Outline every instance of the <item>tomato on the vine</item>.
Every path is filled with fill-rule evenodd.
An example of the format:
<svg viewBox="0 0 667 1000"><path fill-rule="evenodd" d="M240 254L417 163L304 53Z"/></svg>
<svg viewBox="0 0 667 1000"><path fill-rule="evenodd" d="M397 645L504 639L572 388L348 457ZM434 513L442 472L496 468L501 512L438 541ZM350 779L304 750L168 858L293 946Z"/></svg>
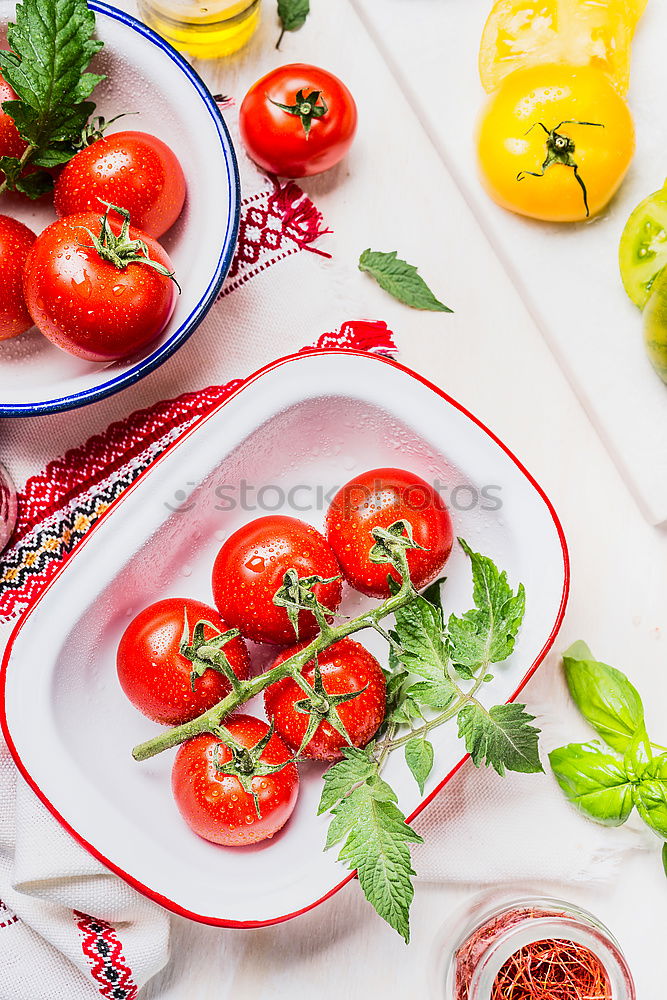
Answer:
<svg viewBox="0 0 667 1000"><path fill-rule="evenodd" d="M12 338L22 333L34 324L26 306L23 291L23 272L25 263L37 237L29 228L11 217L0 215L0 341Z"/></svg>
<svg viewBox="0 0 667 1000"><path fill-rule="evenodd" d="M24 276L25 300L33 320L45 336L63 350L90 361L106 362L126 357L149 345L167 325L175 305L176 287L170 276L174 269L164 249L148 235L109 214L82 213L53 222L38 238L27 259ZM138 249L136 241L140 241L146 251Z"/></svg>
<svg viewBox="0 0 667 1000"><path fill-rule="evenodd" d="M269 515L255 520L238 529L222 546L215 561L212 577L214 600L221 614L231 626L239 629L244 636L255 641L279 644L294 643L296 636L285 607L274 605L273 597L283 584L287 570L294 569L300 577L318 576L329 582L316 583L313 588L314 595L328 610L335 611L340 602L342 590L339 565L326 539L311 526L298 519L282 515ZM316 619L310 611L299 612L299 638L312 638L318 631Z"/></svg>
<svg viewBox="0 0 667 1000"><path fill-rule="evenodd" d="M147 133L126 131L104 136L78 152L65 166L55 185L54 203L57 214L61 217L87 211L99 211L106 202L129 210L133 225L154 238L158 238L172 226L181 213L186 195L186 183L182 168L175 154L163 141Z"/></svg>
<svg viewBox="0 0 667 1000"><path fill-rule="evenodd" d="M386 705L386 683L380 663L360 644L347 636L318 654L317 664L312 660L302 669L302 675L314 690L314 696L310 696L291 678L284 678L269 686L264 693L266 711L276 730L292 750L299 750L307 733L311 715L321 720L302 752L302 756L323 760L337 760L341 758L341 749L349 743L341 731L333 726L328 716L334 710L352 745L362 748L373 738L384 718ZM275 667L308 645L304 642L282 652L274 662Z"/></svg>
<svg viewBox="0 0 667 1000"><path fill-rule="evenodd" d="M634 127L628 106L604 74L594 67L553 64L518 70L505 79L484 110L478 134L478 159L482 181L491 197L503 207L519 214L547 221L580 221L601 211L615 194L627 171L635 149Z"/></svg>
<svg viewBox="0 0 667 1000"><path fill-rule="evenodd" d="M419 589L434 579L443 567L451 551L453 540L452 522L447 507L437 491L422 478L408 471L392 468L380 468L357 476L340 489L332 501L326 517L327 538L342 568L345 578L356 589L371 596L386 597L390 594L388 575L398 582L400 577L387 564L371 562L369 556L374 540L371 532L374 527L386 528L401 520L409 522L414 541L423 548L407 550L407 560L414 586Z"/></svg>
<svg viewBox="0 0 667 1000"><path fill-rule="evenodd" d="M250 157L262 168L278 175L295 178L317 174L332 168L347 154L356 132L357 120L356 104L348 88L332 73L311 65L298 63L282 66L268 73L252 86L242 102L239 121L241 136Z"/></svg>
<svg viewBox="0 0 667 1000"><path fill-rule="evenodd" d="M167 725L177 725L196 717L212 707L230 692L231 684L225 675L211 667L198 676L193 676L193 663L180 652L185 626L190 640L197 621L207 621L203 636L207 640L228 631L228 627L216 610L201 602L187 598L168 598L150 605L133 618L122 636L117 653L117 673L123 691L136 708L152 720ZM247 650L242 638L235 637L221 647L236 676L243 680L249 676L250 664Z"/></svg>
<svg viewBox="0 0 667 1000"><path fill-rule="evenodd" d="M180 813L191 829L201 837L216 844L235 847L251 845L271 837L280 830L291 816L297 800L299 783L297 767L291 761L291 753L279 737L274 733L258 754L260 773L253 777L252 761L244 759L243 749L252 750L266 740L270 730L264 721L245 715L236 715L225 721L225 728L241 752L237 758L219 736L208 734L196 736L180 746L174 762L172 774L172 789ZM224 773L232 763L243 775L247 789L235 773Z"/></svg>

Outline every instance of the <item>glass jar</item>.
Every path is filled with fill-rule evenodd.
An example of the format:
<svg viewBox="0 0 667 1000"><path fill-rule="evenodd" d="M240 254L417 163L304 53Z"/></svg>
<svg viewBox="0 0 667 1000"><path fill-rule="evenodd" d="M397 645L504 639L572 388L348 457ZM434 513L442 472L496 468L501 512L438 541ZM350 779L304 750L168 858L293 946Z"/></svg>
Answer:
<svg viewBox="0 0 667 1000"><path fill-rule="evenodd" d="M500 901L487 894L474 900L461 921L461 913L456 921L456 933L452 920L447 923L436 957L433 996L447 1000L491 1000L493 986L498 974L510 957L522 948L534 942L557 939L571 941L587 949L598 958L607 975L612 1000L637 1000L633 979L619 945L607 928L590 913L568 902L538 895Z"/></svg>
<svg viewBox="0 0 667 1000"><path fill-rule="evenodd" d="M193 57L205 59L218 58L233 54L243 47L253 36L259 24L262 0L162 0L139 0L140 16L148 26L154 29L175 47Z"/></svg>

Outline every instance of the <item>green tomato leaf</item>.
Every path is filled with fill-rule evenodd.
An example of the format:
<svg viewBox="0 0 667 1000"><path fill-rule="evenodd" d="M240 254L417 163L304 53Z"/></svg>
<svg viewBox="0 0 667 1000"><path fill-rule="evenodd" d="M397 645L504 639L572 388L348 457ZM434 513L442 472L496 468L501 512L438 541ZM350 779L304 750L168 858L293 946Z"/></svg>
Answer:
<svg viewBox="0 0 667 1000"><path fill-rule="evenodd" d="M525 609L525 588L520 584L516 593L510 588L505 571L500 572L490 558L474 552L462 538L458 540L471 561L473 580L473 598L476 608L459 617L451 615L448 624L448 638L450 657L457 670L463 677L470 677L481 668L505 660L513 651L516 637L522 622Z"/></svg>
<svg viewBox="0 0 667 1000"><path fill-rule="evenodd" d="M322 777L324 785L318 810L319 815L332 809L339 802L351 793L356 786L372 777L377 771L377 766L366 750L352 747L344 747L342 751L343 759L329 768Z"/></svg>
<svg viewBox="0 0 667 1000"><path fill-rule="evenodd" d="M15 190L34 200L39 198L46 193L53 190L54 184L53 176L43 171L36 171L22 176L17 179L14 186Z"/></svg>
<svg viewBox="0 0 667 1000"><path fill-rule="evenodd" d="M663 839L667 840L667 753L650 761L644 769L641 780L634 786L634 801L640 815L644 822Z"/></svg>
<svg viewBox="0 0 667 1000"><path fill-rule="evenodd" d="M453 694L457 693L448 676L448 653L442 630L442 621L439 609L421 596L417 596L396 612L395 629L401 651L398 655L408 671L426 679L441 684L449 683Z"/></svg>
<svg viewBox="0 0 667 1000"><path fill-rule="evenodd" d="M633 808L633 786L622 764L613 756L602 751L597 744L572 744L556 749L549 754L551 767L561 789L572 804L587 817L608 826L619 826L626 822Z"/></svg>
<svg viewBox="0 0 667 1000"><path fill-rule="evenodd" d="M371 275L381 287L399 301L413 308L430 311L451 312L453 311L438 300L418 273L417 268L400 259L395 251L386 253L367 249L361 255L359 261L359 269Z"/></svg>
<svg viewBox="0 0 667 1000"><path fill-rule="evenodd" d="M423 796L425 783L431 772L434 760L434 752L432 744L427 739L416 738L405 744L405 756L406 762L418 785L421 793Z"/></svg>
<svg viewBox="0 0 667 1000"><path fill-rule="evenodd" d="M664 842L662 850L662 857L663 869L667 877L667 842Z"/></svg>
<svg viewBox="0 0 667 1000"><path fill-rule="evenodd" d="M446 577L442 577L434 581L423 590L422 597L442 612L443 611L442 598L442 588L446 581Z"/></svg>
<svg viewBox="0 0 667 1000"><path fill-rule="evenodd" d="M381 916L409 942L409 912L414 893L412 882L413 870L410 861L409 843L422 843L422 838L406 824L404 816L396 804L395 796L387 784L378 778L360 785L335 807L327 845L344 841L338 857L352 870L356 869L361 887L367 899Z"/></svg>
<svg viewBox="0 0 667 1000"><path fill-rule="evenodd" d="M450 681L441 682L437 681L423 681L415 683L408 688L406 694L413 702L439 710L445 710L455 698L455 690Z"/></svg>
<svg viewBox="0 0 667 1000"><path fill-rule="evenodd" d="M7 38L12 51L0 51L0 72L17 93L19 100L5 102L4 108L12 117L22 137L42 155L53 142L75 142L95 105L86 100L103 77L87 72L88 65L103 43L92 38L95 28L95 15L83 0L24 0L16 7L16 22L8 27Z"/></svg>
<svg viewBox="0 0 667 1000"><path fill-rule="evenodd" d="M535 719L525 711L525 705L511 704L496 706L487 711L480 703L474 702L462 708L457 717L460 737L464 739L466 748L474 763L478 768L483 762L493 767L502 777L506 769L523 773L535 773L543 771L539 756L538 737L540 730L529 724Z"/></svg>
<svg viewBox="0 0 667 1000"><path fill-rule="evenodd" d="M625 675L611 666L595 660L584 643L577 643L564 654L563 662L566 679L572 697L583 716L612 749L624 753L635 735L644 724L644 711L642 701L637 691Z"/></svg>
<svg viewBox="0 0 667 1000"><path fill-rule="evenodd" d="M278 15L281 23L282 31L276 46L278 48L283 37L285 31L295 31L300 29L304 24L310 12L310 4L309 0L278 0Z"/></svg>

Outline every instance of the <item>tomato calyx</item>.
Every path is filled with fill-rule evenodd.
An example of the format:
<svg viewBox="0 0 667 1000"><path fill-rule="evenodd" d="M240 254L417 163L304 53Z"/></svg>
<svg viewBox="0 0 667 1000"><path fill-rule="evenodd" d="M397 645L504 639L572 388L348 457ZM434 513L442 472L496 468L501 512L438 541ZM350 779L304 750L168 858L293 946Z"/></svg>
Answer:
<svg viewBox="0 0 667 1000"><path fill-rule="evenodd" d="M94 249L102 259L120 270L124 270L131 264L141 264L152 268L162 275L171 279L181 293L181 289L175 277L175 272L171 271L161 263L152 259L146 243L140 239L131 239L129 233L131 221L130 213L124 208L102 201L106 208L101 220L101 229L98 237L90 230L82 226L93 241L91 246L79 244L88 249ZM116 235L109 224L109 214L112 210L123 218L120 234Z"/></svg>
<svg viewBox="0 0 667 1000"><path fill-rule="evenodd" d="M425 547L414 541L412 526L408 520L399 519L387 528L377 526L372 529L371 533L375 541L369 552L370 561L377 564L382 563L391 563L405 577L405 553L411 549L425 550Z"/></svg>
<svg viewBox="0 0 667 1000"><path fill-rule="evenodd" d="M299 639L299 615L301 611L310 611L315 617L322 632L327 632L330 627L326 616L332 614L331 610L321 603L313 592L313 587L318 584L323 585L331 584L340 578L340 574L331 578L322 578L319 574L300 578L296 570L291 567L284 575L282 585L276 592L273 598L274 605L285 608L290 622L295 632L296 638Z"/></svg>
<svg viewBox="0 0 667 1000"><path fill-rule="evenodd" d="M321 91L314 90L305 97L303 90L298 90L295 99L295 104L291 105L282 104L269 98L270 102L285 112L300 119L307 139L311 130L313 121L321 118L327 114L329 109ZM321 104L317 103L321 100Z"/></svg>
<svg viewBox="0 0 667 1000"><path fill-rule="evenodd" d="M78 139L73 145L76 150L81 150L86 148L103 137L110 126L120 119L129 115L134 115L140 112L125 112L117 115L108 121L102 116L96 116L90 119L84 126Z"/></svg>
<svg viewBox="0 0 667 1000"><path fill-rule="evenodd" d="M276 773L294 761L290 758L280 764L270 764L262 759L262 754L276 731L273 722L267 731L255 745L249 748L242 745L227 728L220 724L212 728L211 732L221 740L218 749L222 744L231 752L231 760L223 763L219 760L215 760L216 774L236 777L245 792L252 796L258 818L261 818L259 798L253 787L253 779Z"/></svg>
<svg viewBox="0 0 667 1000"><path fill-rule="evenodd" d="M577 163L574 157L576 147L571 137L562 134L558 131L562 126L570 124L604 128L603 123L597 123L574 120L564 120L552 129L548 129L542 122L534 122L525 134L527 135L536 127L542 128L546 135L546 155L539 172L523 170L517 174L516 180L521 181L527 176L541 178L552 165L559 164L573 169L574 176L582 190L584 202L586 217L590 216L587 188L579 172Z"/></svg>
<svg viewBox="0 0 667 1000"><path fill-rule="evenodd" d="M230 683L233 691L238 692L241 688L241 682L235 673L222 647L227 643L240 636L238 629L231 629L222 633L210 622L204 619L199 620L194 627L191 640L187 612L184 608L184 626L179 647L179 653L192 663L193 668L190 675L191 689L194 693L197 680L203 676L207 669L212 669L224 675ZM216 633L210 638L205 639L205 631L207 627Z"/></svg>
<svg viewBox="0 0 667 1000"><path fill-rule="evenodd" d="M315 662L313 682L312 687L302 675L296 676L293 680L307 693L307 697L294 703L295 710L309 716L308 724L296 757L301 755L309 744L321 722L326 721L343 737L348 745L353 745L346 728L341 719L337 709L339 705L356 699L368 689L368 683L356 691L339 694L330 694L325 690L317 656L317 653L314 658Z"/></svg>

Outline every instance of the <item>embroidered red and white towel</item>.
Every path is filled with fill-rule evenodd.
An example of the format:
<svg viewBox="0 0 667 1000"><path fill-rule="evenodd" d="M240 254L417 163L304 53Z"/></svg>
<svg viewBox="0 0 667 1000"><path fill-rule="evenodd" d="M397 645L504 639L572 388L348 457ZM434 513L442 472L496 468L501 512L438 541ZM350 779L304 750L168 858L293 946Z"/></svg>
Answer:
<svg viewBox="0 0 667 1000"><path fill-rule="evenodd" d="M38 596L75 545L119 493L178 435L197 421L245 377L275 357L315 347L332 346L391 352L395 347L384 323L347 320L360 306L345 299L344 265L329 256L335 249L316 207L295 184L272 182L241 159L243 198L239 240L234 262L219 299L198 331L161 369L122 394L80 410L44 418L4 422L1 454L19 489L19 520L11 548L3 554L0 566L0 649L4 645L16 616ZM166 963L169 949L169 915L108 872L70 838L20 778L0 736L0 1000L95 1000L134 1000L140 987Z"/></svg>

